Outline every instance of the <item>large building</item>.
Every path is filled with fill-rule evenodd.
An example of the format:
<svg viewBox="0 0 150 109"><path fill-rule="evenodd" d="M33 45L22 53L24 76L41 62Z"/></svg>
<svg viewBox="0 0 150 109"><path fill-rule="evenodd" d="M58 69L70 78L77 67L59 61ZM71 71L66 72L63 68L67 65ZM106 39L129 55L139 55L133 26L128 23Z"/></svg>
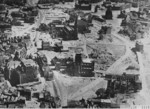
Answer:
<svg viewBox="0 0 150 109"><path fill-rule="evenodd" d="M81 65L81 70L80 75L83 76L87 77L94 76L94 72L93 74L94 68L94 61L93 61L90 59L83 59Z"/></svg>
<svg viewBox="0 0 150 109"><path fill-rule="evenodd" d="M34 61L29 59L27 60L23 59L22 62L18 61L12 61L8 62L5 72L5 74L4 75L7 80L9 80L12 86L17 86L15 85L31 82L36 81L36 76L39 72L39 67Z"/></svg>

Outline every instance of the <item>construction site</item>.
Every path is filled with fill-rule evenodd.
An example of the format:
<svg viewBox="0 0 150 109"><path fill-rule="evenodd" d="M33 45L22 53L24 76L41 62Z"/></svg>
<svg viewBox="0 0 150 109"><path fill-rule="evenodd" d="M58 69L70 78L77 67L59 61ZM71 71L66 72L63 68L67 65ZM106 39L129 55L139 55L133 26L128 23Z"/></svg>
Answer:
<svg viewBox="0 0 150 109"><path fill-rule="evenodd" d="M150 45L150 0L1 0L0 3L0 108L94 108L134 108L137 106L148 106L150 103L149 99L150 97L150 51L149 53Z"/></svg>

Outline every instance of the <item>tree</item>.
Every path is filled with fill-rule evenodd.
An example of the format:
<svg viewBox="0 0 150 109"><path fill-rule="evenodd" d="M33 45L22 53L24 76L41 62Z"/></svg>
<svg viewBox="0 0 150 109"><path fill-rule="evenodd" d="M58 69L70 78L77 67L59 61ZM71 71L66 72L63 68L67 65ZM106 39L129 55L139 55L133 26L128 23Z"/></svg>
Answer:
<svg viewBox="0 0 150 109"><path fill-rule="evenodd" d="M98 97L102 97L104 95L105 91L105 89L103 88L98 89L95 93L97 96Z"/></svg>

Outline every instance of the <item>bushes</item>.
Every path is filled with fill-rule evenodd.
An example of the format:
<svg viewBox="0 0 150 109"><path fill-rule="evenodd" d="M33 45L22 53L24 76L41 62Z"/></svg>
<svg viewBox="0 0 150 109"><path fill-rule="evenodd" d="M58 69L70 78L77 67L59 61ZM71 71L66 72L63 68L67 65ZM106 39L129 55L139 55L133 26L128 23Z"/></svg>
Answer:
<svg viewBox="0 0 150 109"><path fill-rule="evenodd" d="M49 29L49 26L43 23L39 26L38 30L40 31L44 31L45 33L45 31L49 31L50 27Z"/></svg>

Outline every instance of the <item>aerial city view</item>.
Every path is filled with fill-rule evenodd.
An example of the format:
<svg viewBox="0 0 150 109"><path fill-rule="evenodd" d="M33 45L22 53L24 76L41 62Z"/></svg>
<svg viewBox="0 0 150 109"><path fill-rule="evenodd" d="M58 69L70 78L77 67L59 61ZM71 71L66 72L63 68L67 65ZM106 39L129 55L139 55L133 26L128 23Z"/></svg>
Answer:
<svg viewBox="0 0 150 109"><path fill-rule="evenodd" d="M101 108L130 108L136 106L146 106L150 105L150 34L150 0L0 0L0 108L88 108L92 109Z"/></svg>

